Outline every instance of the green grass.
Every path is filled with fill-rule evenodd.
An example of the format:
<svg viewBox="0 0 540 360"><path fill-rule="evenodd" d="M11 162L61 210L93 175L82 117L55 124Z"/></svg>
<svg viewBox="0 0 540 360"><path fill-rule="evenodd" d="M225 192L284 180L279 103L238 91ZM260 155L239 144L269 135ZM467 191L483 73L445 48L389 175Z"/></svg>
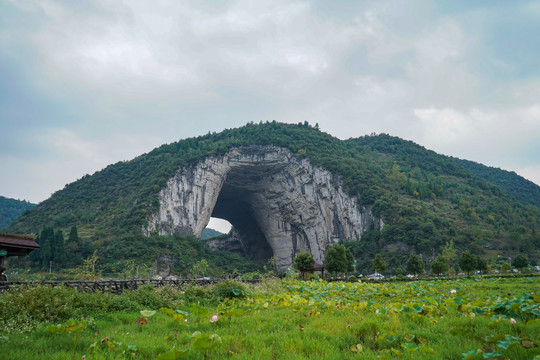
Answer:
<svg viewBox="0 0 540 360"><path fill-rule="evenodd" d="M246 297L239 299L224 299L217 295L225 293L222 288L191 292L187 302L184 294L168 290L152 291L146 289L139 292L117 296L116 300L97 294L79 298L71 292L52 294L50 289L41 289L46 296L65 296L71 300L78 299L78 306L68 306L76 323L85 324L80 332L52 334L46 330L47 324L43 320L53 316L30 319L28 323L18 316L22 313L18 304L12 304L12 314L6 304L8 300L24 301L24 295L0 294L0 325L10 323L0 337L0 352L2 359L80 359L85 355L87 359L155 359L168 353L171 359L175 358L170 351L174 348L189 359L396 359L484 359L490 353L499 353L495 359L532 359L540 355L540 334L540 282L538 278L513 279L480 279L448 281L424 281L377 284L333 282L267 281L259 286L244 286ZM145 304L154 304L155 315L148 317L148 324L137 325ZM204 336L217 335L221 341L202 340L198 344L192 336L198 330ZM121 302L122 297L130 307L126 311L109 306L111 301ZM52 323L66 325L66 309ZM198 346L212 346L216 347L210 351L198 351ZM200 304L193 303L194 292L202 296ZM88 318L84 316L87 304L91 305ZM213 315L218 315L218 322L209 322ZM159 311L161 306L172 310ZM479 349L477 356L470 353Z"/></svg>

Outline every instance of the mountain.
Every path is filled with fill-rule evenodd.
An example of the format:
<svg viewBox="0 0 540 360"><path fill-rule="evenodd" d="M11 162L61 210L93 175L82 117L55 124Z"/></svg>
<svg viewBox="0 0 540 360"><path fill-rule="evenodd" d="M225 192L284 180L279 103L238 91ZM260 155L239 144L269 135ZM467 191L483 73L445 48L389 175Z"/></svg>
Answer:
<svg viewBox="0 0 540 360"><path fill-rule="evenodd" d="M297 159L303 159L338 176L345 192L358 200L358 205L369 209L384 225L382 229L374 224L358 241L343 238L353 249L361 269L368 269L375 254L381 252L391 268L403 267L409 252L420 253L426 260L433 259L446 243L453 241L458 251L466 249L485 257L527 255L532 263L539 260L540 209L527 201L540 191L537 185L507 188L494 179L508 175L480 176L485 167L479 164L473 169L465 162L438 154L412 142L385 134L340 140L306 123L286 124L275 122L251 123L239 128L187 139L159 147L130 161L116 163L92 175L86 175L57 192L13 222L7 230L21 234L38 234L46 225L67 232L75 224L82 238L90 240L101 256L100 261L106 271L119 271L132 259L149 264L166 253L178 259L174 266L177 272L185 272L206 251L186 258L177 246L178 238L163 236L153 233L146 236L141 232L160 205L158 194L179 169L193 166L208 158L222 156L234 148L250 146L272 146L288 149ZM497 169L484 170L497 174Z"/></svg>
<svg viewBox="0 0 540 360"><path fill-rule="evenodd" d="M223 235L222 233L213 229L209 228L205 228L201 236L201 239L206 239L216 237Z"/></svg>
<svg viewBox="0 0 540 360"><path fill-rule="evenodd" d="M31 203L24 200L17 200L0 196L0 229L7 227L10 223L18 217L24 212L34 207L36 205Z"/></svg>

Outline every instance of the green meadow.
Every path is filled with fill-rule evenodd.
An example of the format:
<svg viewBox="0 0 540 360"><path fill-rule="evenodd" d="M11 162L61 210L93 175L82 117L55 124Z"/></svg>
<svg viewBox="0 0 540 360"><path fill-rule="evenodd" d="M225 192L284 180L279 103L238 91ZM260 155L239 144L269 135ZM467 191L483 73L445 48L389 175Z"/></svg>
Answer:
<svg viewBox="0 0 540 360"><path fill-rule="evenodd" d="M532 278L464 279L379 283L282 280L266 280L255 286L233 281L225 281L209 287L191 286L184 290L145 287L119 295L80 293L71 289L44 287L11 289L0 295L0 359L311 359L540 359L540 279Z"/></svg>

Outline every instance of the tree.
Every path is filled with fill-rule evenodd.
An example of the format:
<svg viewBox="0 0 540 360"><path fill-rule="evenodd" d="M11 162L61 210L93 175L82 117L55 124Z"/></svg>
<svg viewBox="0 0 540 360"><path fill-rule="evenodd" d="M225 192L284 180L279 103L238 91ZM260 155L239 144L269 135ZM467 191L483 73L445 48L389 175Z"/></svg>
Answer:
<svg viewBox="0 0 540 360"><path fill-rule="evenodd" d="M69 234L67 242L70 243L78 243L79 241L78 231L76 225L74 225L71 229Z"/></svg>
<svg viewBox="0 0 540 360"><path fill-rule="evenodd" d="M446 243L442 250L442 251L441 255L447 259L448 263L448 268L453 267L456 257L457 253L454 244L453 240L450 240L450 241Z"/></svg>
<svg viewBox="0 0 540 360"><path fill-rule="evenodd" d="M477 267L477 258L474 254L473 256L469 251L465 251L460 257L458 260L459 265L461 269L467 273L467 276L470 276L470 272L475 270Z"/></svg>
<svg viewBox="0 0 540 360"><path fill-rule="evenodd" d="M522 271L522 269L527 267L528 265L528 260L525 256L521 255L519 255L515 257L512 262L512 266L513 266L521 271Z"/></svg>
<svg viewBox="0 0 540 360"><path fill-rule="evenodd" d="M449 264L447 258L441 255L438 255L434 260L431 265L432 272L438 275L441 273L447 272L449 268Z"/></svg>
<svg viewBox="0 0 540 360"><path fill-rule="evenodd" d="M334 244L327 248L326 256L323 262L324 267L331 272L344 273L353 271L354 258L352 254L348 248L341 244Z"/></svg>
<svg viewBox="0 0 540 360"><path fill-rule="evenodd" d="M54 238L54 231L52 227L47 227L42 230L40 237L41 244L40 253L40 261L42 267L48 267L50 262L53 258L53 252L52 250Z"/></svg>
<svg viewBox="0 0 540 360"><path fill-rule="evenodd" d="M199 274L204 276L209 266L209 265L206 259L201 259L201 260L193 265L191 272L196 275Z"/></svg>
<svg viewBox="0 0 540 360"><path fill-rule="evenodd" d="M305 252L301 252L296 255L294 259L295 267L295 268L301 272L302 278L304 278L304 275L305 271L309 271L313 269L315 262L312 255L308 252L307 251Z"/></svg>
<svg viewBox="0 0 540 360"><path fill-rule="evenodd" d="M501 272L504 274L511 270L511 266L510 263L509 263L505 261L505 262L502 263L501 268Z"/></svg>
<svg viewBox="0 0 540 360"><path fill-rule="evenodd" d="M487 264L485 260L479 256L476 256L477 260L477 264L476 269L483 273L485 273L487 270Z"/></svg>
<svg viewBox="0 0 540 360"><path fill-rule="evenodd" d="M53 256L54 262L61 266L64 266L67 260L66 255L64 243L64 238L63 234L61 230L57 230L56 235L55 233L54 244L55 244L54 248L54 252Z"/></svg>
<svg viewBox="0 0 540 360"><path fill-rule="evenodd" d="M373 270L376 272L380 273L384 272L387 268L387 264L386 263L382 257L380 253L377 253L373 262Z"/></svg>
<svg viewBox="0 0 540 360"><path fill-rule="evenodd" d="M406 267L408 273L417 275L420 274L424 272L424 263L420 256L416 254L411 254L407 262Z"/></svg>
<svg viewBox="0 0 540 360"><path fill-rule="evenodd" d="M77 268L77 273L75 277L79 279L96 280L101 278L102 270L96 270L96 263L98 260L98 251L94 250L93 254L84 260L82 265Z"/></svg>

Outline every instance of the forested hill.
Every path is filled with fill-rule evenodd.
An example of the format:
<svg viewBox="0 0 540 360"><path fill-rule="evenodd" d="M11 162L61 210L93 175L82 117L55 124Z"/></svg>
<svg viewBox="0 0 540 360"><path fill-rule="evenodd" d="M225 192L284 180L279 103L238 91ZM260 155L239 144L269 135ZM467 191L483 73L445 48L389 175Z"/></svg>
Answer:
<svg viewBox="0 0 540 360"><path fill-rule="evenodd" d="M383 220L385 225L381 232L374 228L356 246L354 253L368 261L377 252L381 252L391 259L390 266L399 266L408 252L416 252L432 259L448 241L453 241L457 248L491 256L525 253L534 262L539 256L540 209L520 201L537 195L538 187L526 187L515 193L475 174L455 159L438 154L412 142L385 134L361 137L342 141L306 123L290 124L267 122L257 124L251 123L239 128L187 139L159 147L130 161L116 163L92 175L87 175L57 192L51 197L23 215L9 227L9 231L21 234L38 234L46 225L68 232L71 226L77 225L82 237L90 240L105 258L104 262L119 268L123 260L138 256L138 260L152 262L159 253L150 246L163 242L159 237L145 238L141 232L141 227L158 207L157 195L179 168L194 165L206 157L224 155L230 148L251 145L272 145L288 148L299 158L307 158L314 164L339 175L346 191L357 198L361 206L372 206L372 211Z"/></svg>
<svg viewBox="0 0 540 360"><path fill-rule="evenodd" d="M7 227L10 223L18 217L25 211L34 207L36 205L31 203L24 200L23 201L4 197L0 195L0 229Z"/></svg>
<svg viewBox="0 0 540 360"><path fill-rule="evenodd" d="M519 201L524 204L530 204L540 208L540 186L518 175L514 172L507 171L492 167L487 166L471 161L454 158L457 163L483 179L500 187L506 193L513 196Z"/></svg>

